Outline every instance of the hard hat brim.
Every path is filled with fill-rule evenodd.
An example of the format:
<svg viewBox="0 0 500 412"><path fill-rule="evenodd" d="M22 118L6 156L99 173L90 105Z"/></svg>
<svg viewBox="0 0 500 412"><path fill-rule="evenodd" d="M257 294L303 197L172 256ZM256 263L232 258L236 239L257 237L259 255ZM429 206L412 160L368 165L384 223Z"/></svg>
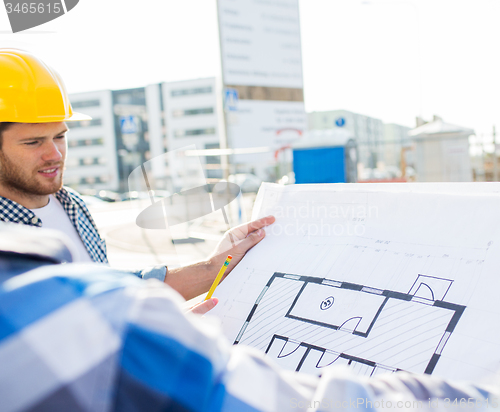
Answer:
<svg viewBox="0 0 500 412"><path fill-rule="evenodd" d="M77 121L92 120L92 117L89 116L82 113L76 112L74 112L73 111L72 116L62 121L68 122Z"/></svg>
<svg viewBox="0 0 500 412"><path fill-rule="evenodd" d="M56 116L58 117L53 116L43 117L33 119L32 117L26 118L20 117L12 118L14 119L8 118L0 118L0 122L25 123L29 124L30 123L43 123L62 122L66 122L85 121L92 120L92 117L78 112L72 112L72 115L60 116Z"/></svg>

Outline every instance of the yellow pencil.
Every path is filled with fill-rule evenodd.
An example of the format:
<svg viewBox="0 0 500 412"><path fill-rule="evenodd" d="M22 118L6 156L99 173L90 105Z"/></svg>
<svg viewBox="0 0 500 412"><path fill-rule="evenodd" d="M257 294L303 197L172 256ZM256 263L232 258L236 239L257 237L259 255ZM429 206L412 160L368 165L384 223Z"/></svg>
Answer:
<svg viewBox="0 0 500 412"><path fill-rule="evenodd" d="M220 282L224 273L232 258L233 257L229 254L225 261L218 274L210 288L210 289L205 299L206 300L210 299L212 296L216 288Z"/></svg>

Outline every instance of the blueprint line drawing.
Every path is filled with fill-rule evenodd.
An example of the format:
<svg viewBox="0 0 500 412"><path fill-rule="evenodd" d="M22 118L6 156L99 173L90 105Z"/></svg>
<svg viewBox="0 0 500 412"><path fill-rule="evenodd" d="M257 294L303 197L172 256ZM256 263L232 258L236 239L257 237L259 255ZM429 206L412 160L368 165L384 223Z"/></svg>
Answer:
<svg viewBox="0 0 500 412"><path fill-rule="evenodd" d="M322 368L332 365L348 365L357 373L368 376L401 370L420 373L432 374L450 337L454 331L466 307L445 300L454 281L450 279L418 274L410 289L406 292L379 289L371 286L317 277L275 272L259 295L238 334L234 343L241 343L256 347L287 369L320 375Z"/></svg>
<svg viewBox="0 0 500 412"><path fill-rule="evenodd" d="M424 186L290 185L286 186L263 184L255 202L253 218L275 215L277 221L266 229L266 238L249 251L227 279L219 287L218 296L220 303L210 313L220 319L224 334L230 341L256 348L286 369L319 374L326 365L348 365L358 373L368 375L401 370L453 379L485 379L497 372L500 359L500 328L496 326L500 313L498 268L500 264L500 182L493 193L468 192L468 186L457 185L453 194L444 185L432 186L427 193Z"/></svg>

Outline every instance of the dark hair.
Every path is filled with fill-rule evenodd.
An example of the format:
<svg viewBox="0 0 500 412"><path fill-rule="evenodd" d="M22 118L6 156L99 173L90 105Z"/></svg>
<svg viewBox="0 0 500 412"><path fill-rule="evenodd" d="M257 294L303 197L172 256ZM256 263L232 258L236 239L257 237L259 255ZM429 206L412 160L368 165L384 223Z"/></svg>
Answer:
<svg viewBox="0 0 500 412"><path fill-rule="evenodd" d="M9 128L13 123L11 122L0 122L0 150L2 146L2 136L3 132Z"/></svg>

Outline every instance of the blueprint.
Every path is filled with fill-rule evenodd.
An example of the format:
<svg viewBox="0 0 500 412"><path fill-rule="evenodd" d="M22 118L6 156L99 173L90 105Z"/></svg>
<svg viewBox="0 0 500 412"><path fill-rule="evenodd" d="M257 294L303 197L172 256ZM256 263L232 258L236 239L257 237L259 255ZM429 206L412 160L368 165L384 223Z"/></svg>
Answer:
<svg viewBox="0 0 500 412"><path fill-rule="evenodd" d="M312 277L275 273L260 295L236 339L236 342L258 347L286 368L309 373L320 373L322 368L334 364L352 366L358 373L371 376L389 371L409 370L432 374L446 343L466 308L443 300L451 284L451 280L419 275L409 293L382 290L361 285ZM442 296L434 296L433 289L430 285L435 286Z"/></svg>
<svg viewBox="0 0 500 412"><path fill-rule="evenodd" d="M257 198L254 218L273 214L277 219L275 224L266 229L266 238L248 253L215 292L221 303L211 312L221 319L225 335L234 343L255 347L286 369L320 375L325 367L345 364L358 374L369 376L401 370L452 378L479 379L492 375L500 366L500 327L497 322L500 312L498 294L500 290L500 198L497 185L467 190L467 185L456 185L445 193L436 185L424 186L392 185L374 190L366 185L317 185L283 186L264 184Z"/></svg>

